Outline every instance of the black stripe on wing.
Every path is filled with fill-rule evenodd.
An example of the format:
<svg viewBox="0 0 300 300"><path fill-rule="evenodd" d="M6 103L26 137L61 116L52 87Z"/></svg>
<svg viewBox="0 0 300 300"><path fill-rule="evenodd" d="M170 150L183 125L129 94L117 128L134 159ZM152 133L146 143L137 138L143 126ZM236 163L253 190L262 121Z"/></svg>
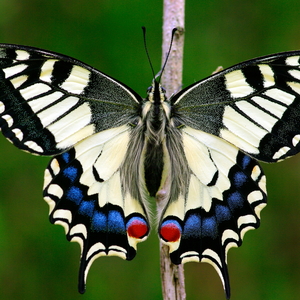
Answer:
<svg viewBox="0 0 300 300"><path fill-rule="evenodd" d="M236 164L232 166L228 173L228 177L230 182L230 187L222 193L222 199L212 198L210 210L208 211L201 207L188 210L185 214L183 220L173 215L164 218L160 226L160 235L162 239L170 245L170 256L173 263L178 264L191 261L208 262L214 266L221 278L226 294L229 299L230 293L229 277L227 267L227 252L232 247L237 247L241 246L243 237L247 230L258 228L260 224L260 211L266 204L267 199L265 187L265 177L262 170L259 165L255 160L241 152L238 152ZM194 201L201 201L201 194L199 194L199 198Z"/></svg>
<svg viewBox="0 0 300 300"><path fill-rule="evenodd" d="M124 208L108 202L101 206L99 205L107 199L99 199L99 194L93 194L89 193L90 186L81 183L83 174L83 169L80 161L76 159L76 151L74 148L60 155L53 158L50 162L45 174L44 198L50 207L50 223L62 225L65 229L66 235L68 241L75 241L79 243L81 247L81 260L79 274L79 292L84 293L86 281L89 269L96 258L100 256L118 256L127 260L132 260L136 254L136 243L146 238L149 232L149 225L147 220L142 214L135 212L125 216ZM101 184L103 181L94 169L93 174L94 178L88 178L92 185L97 182ZM114 201L113 196L108 194L107 198ZM111 188L117 189L120 187L112 187ZM132 244L132 239L136 240Z"/></svg>
<svg viewBox="0 0 300 300"><path fill-rule="evenodd" d="M275 162L296 154L300 151L300 51L295 51L276 54L247 61L234 66L211 76L186 88L172 98L170 102L174 103L173 114L179 119L182 124L219 136L238 147L243 151L260 160L268 162Z"/></svg>
<svg viewBox="0 0 300 300"><path fill-rule="evenodd" d="M41 155L55 155L71 147L79 141L97 132L121 125L131 123L136 124L139 113L139 103L143 100L135 92L123 84L87 65L72 58L52 52L21 46L0 44L0 126L4 135L20 149Z"/></svg>

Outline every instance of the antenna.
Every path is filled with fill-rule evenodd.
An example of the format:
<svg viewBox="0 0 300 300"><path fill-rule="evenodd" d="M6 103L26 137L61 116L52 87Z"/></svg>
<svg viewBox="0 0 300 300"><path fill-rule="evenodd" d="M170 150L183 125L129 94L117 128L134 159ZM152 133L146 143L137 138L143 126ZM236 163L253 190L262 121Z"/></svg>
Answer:
<svg viewBox="0 0 300 300"><path fill-rule="evenodd" d="M154 69L151 61L147 46L146 37L146 27L142 26L143 33L144 45L146 53L151 69L153 77L154 80L155 78Z"/></svg>
<svg viewBox="0 0 300 300"><path fill-rule="evenodd" d="M171 37L170 45L167 54L166 59L163 65L163 66L157 75L155 77L154 70L150 57L147 46L146 37L146 28L143 26L142 26L144 42L144 45L146 53L151 69L153 77L153 79L156 79L158 76L159 78L158 82L160 82L161 76L164 70L168 60L171 50L173 42L174 36L177 30L177 28L173 28L172 32Z"/></svg>
<svg viewBox="0 0 300 300"><path fill-rule="evenodd" d="M159 80L160 82L161 76L164 70L168 60L171 50L173 42L174 36L177 30L177 28L173 28L172 32L171 37L170 45L167 53L165 61L161 70L160 71L158 76L160 76Z"/></svg>

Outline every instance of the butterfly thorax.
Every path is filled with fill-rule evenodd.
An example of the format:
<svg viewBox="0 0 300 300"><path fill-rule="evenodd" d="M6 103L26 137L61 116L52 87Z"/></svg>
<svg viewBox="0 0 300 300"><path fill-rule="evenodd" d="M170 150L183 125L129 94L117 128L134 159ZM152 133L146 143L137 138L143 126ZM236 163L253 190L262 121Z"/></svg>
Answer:
<svg viewBox="0 0 300 300"><path fill-rule="evenodd" d="M151 143L158 144L162 143L165 138L165 132L167 116L165 107L167 104L165 101L166 97L165 92L161 85L154 80L152 84L148 91L148 97L147 97L142 110L142 116L144 123L146 127L145 130L145 134L146 140L151 140Z"/></svg>

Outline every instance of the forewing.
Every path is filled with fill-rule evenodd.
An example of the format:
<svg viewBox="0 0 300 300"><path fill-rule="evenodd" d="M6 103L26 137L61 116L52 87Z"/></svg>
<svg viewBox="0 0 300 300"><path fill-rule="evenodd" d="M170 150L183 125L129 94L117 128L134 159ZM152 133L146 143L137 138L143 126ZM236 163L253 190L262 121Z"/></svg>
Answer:
<svg viewBox="0 0 300 300"><path fill-rule="evenodd" d="M63 152L85 138L97 132L135 121L137 106L142 99L129 88L110 77L83 63L72 58L51 52L23 46L0 44L0 127L4 136L21 149L39 155L54 155Z"/></svg>
<svg viewBox="0 0 300 300"><path fill-rule="evenodd" d="M259 227L260 221L260 211L266 204L266 194L265 177L262 170L256 160L238 150L235 146L217 137L199 130L187 126L182 129L182 137L181 141L183 153L178 153L170 142L168 152L174 156L184 155L188 168L186 174L172 172L170 182L178 182L177 178L187 177L186 186L181 187L177 198L170 198L165 210L162 215L159 230L162 241L169 245L170 256L173 263L177 264L191 261L208 262L214 266L221 278L228 298L230 294L229 278L227 268L227 253L230 248L240 246L244 235L246 231ZM171 183L171 190L177 189ZM178 169L185 170L184 166ZM172 165L172 169L177 168Z"/></svg>
<svg viewBox="0 0 300 300"><path fill-rule="evenodd" d="M171 100L174 105L174 110L184 124L221 137L255 158L267 162L276 162L299 152L300 144L300 51L295 51L276 54L251 60L237 65L213 75L202 81L196 83L182 91Z"/></svg>
<svg viewBox="0 0 300 300"><path fill-rule="evenodd" d="M130 148L130 130L124 125L119 127L101 132L79 143L72 149L53 158L45 172L44 197L50 207L50 219L52 223L63 225L65 229L68 241L77 241L81 246L81 262L79 278L79 291L84 293L87 274L93 261L98 257L108 255L115 255L128 260L133 259L136 253L136 244L146 238L149 232L148 218L141 194L132 192L132 187L127 184L124 176L127 169L124 170L124 161L128 155L128 151L134 152L133 155L139 153Z"/></svg>

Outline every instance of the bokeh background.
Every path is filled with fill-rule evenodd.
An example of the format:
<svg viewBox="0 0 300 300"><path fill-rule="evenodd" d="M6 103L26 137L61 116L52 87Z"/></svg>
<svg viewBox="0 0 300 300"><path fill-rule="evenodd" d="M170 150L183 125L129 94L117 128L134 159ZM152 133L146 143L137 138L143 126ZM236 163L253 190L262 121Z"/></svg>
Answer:
<svg viewBox="0 0 300 300"><path fill-rule="evenodd" d="M0 299L62 299L66 300L117 299L162 299L160 283L158 241L154 230L148 241L139 245L137 257L130 263L117 258L103 258L96 261L90 270L86 294L80 295L77 291L77 278L80 253L78 243L67 243L62 226L52 226L47 219L48 206L42 199L43 171L50 159L31 156L16 149L0 136ZM116 0L55 0L49 1L27 0L0 0L0 42L30 45L66 54L78 58L125 83L144 96L152 78L143 43L141 26L146 26L148 31L147 37L149 50L155 70L159 71L161 59L162 1ZM277 52L300 49L300 0L254 0L250 1L228 0L214 0L208 1L186 0L186 26L183 85L188 85L207 76L220 65L227 67L251 58ZM242 248L230 250L228 259L233 299L254 300L298 299L300 294L300 230L299 226L300 204L300 155L279 164L263 166L268 180L269 204L262 214L262 224L259 230L247 232ZM208 264L188 263L185 268L187 299L225 299L221 283L214 269Z"/></svg>

